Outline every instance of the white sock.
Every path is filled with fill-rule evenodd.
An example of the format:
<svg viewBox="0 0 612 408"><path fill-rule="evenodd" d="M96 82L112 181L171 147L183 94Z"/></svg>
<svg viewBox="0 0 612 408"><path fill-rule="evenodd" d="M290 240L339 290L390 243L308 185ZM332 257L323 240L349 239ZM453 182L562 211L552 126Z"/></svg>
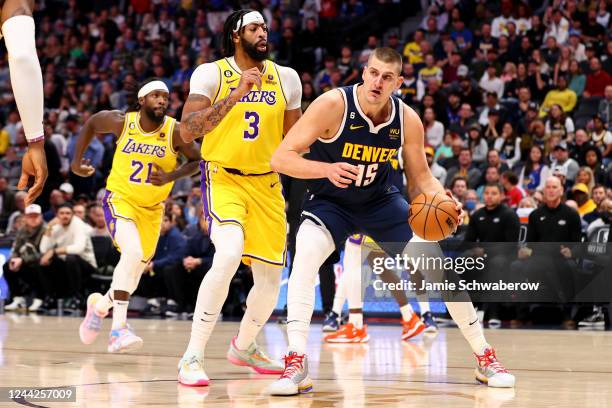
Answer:
<svg viewBox="0 0 612 408"><path fill-rule="evenodd" d="M406 305L400 307L401 316L403 321L410 321L414 312L414 311L410 304L406 304Z"/></svg>
<svg viewBox="0 0 612 408"><path fill-rule="evenodd" d="M34 20L31 16L19 15L7 19L2 26L2 32L4 36L8 54L8 60L12 90L24 129L25 135L28 141L44 136L43 127L43 79L35 43L35 27Z"/></svg>
<svg viewBox="0 0 612 408"><path fill-rule="evenodd" d="M334 250L335 245L328 230L307 219L301 224L296 237L296 252L293 266L288 285L288 317L287 321L288 349L303 354L305 353L312 313L314 308L315 292L315 286L319 268Z"/></svg>
<svg viewBox="0 0 612 408"><path fill-rule="evenodd" d="M103 297L96 302L95 306L96 312L100 315L105 315L108 311L113 306L113 302L112 293L113 289L111 287Z"/></svg>
<svg viewBox="0 0 612 408"><path fill-rule="evenodd" d="M136 290L144 265L142 262L143 252L139 232L134 222L124 219L118 218L115 222L115 233L113 238L121 251L120 259L113 272L113 279L110 290L96 304L96 311L100 314L105 314L113 305L113 294L114 290L118 290L127 292L131 294Z"/></svg>
<svg viewBox="0 0 612 408"><path fill-rule="evenodd" d="M349 313L349 323L353 324L354 328L361 329L363 326L363 313Z"/></svg>
<svg viewBox="0 0 612 408"><path fill-rule="evenodd" d="M257 335L263 326L268 320L277 302L282 271L280 268L253 261L252 268L254 284L250 291L246 301L247 308L241 322L240 328L235 343L237 348L242 350L246 349L254 342Z"/></svg>
<svg viewBox="0 0 612 408"><path fill-rule="evenodd" d="M199 289L192 325L190 340L185 355L203 355L206 344L215 326L224 302L227 297L231 280L240 264L244 246L244 235L241 227L233 224L220 225L214 222L211 237L216 249L211 268L204 276Z"/></svg>
<svg viewBox="0 0 612 408"><path fill-rule="evenodd" d="M427 293L420 293L422 294L417 294L416 297L418 302L421 315L421 316L426 313L430 312L429 299Z"/></svg>
<svg viewBox="0 0 612 408"><path fill-rule="evenodd" d="M333 303L332 311L339 316L341 316L345 301L346 301L346 283L347 275L345 269L341 276L337 285Z"/></svg>
<svg viewBox="0 0 612 408"><path fill-rule="evenodd" d="M344 262L344 273L347 274L345 283L349 310L352 309L363 309L363 304L361 282L361 263L362 249L360 245L347 240L345 244Z"/></svg>
<svg viewBox="0 0 612 408"><path fill-rule="evenodd" d="M118 329L126 325L128 306L130 301L120 300L116 300L116 298L113 302L113 318L112 329Z"/></svg>
<svg viewBox="0 0 612 408"><path fill-rule="evenodd" d="M481 324L477 317L476 312L471 302L446 302L446 306L451 316L458 326L466 340L468 341L474 353L481 355L488 345L484 336Z"/></svg>

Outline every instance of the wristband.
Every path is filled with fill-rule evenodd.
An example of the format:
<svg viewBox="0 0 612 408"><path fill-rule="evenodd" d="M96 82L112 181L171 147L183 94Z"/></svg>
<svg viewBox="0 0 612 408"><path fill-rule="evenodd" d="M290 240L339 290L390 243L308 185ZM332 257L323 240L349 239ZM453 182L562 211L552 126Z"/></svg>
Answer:
<svg viewBox="0 0 612 408"><path fill-rule="evenodd" d="M28 139L27 142L29 144L39 142L44 140L44 135L43 135L30 139Z"/></svg>

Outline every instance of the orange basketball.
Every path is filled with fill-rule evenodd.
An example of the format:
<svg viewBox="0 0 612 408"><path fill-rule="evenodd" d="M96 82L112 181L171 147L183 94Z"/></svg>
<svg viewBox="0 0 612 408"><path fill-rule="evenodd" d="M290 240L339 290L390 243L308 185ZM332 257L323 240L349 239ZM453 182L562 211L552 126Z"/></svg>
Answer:
<svg viewBox="0 0 612 408"><path fill-rule="evenodd" d="M455 230L458 222L458 214L455 208L455 201L445 194L439 192L432 194L428 193L424 194L419 194L412 202L410 208L408 221L414 233L425 240L434 241L439 241L444 239L451 235Z"/></svg>

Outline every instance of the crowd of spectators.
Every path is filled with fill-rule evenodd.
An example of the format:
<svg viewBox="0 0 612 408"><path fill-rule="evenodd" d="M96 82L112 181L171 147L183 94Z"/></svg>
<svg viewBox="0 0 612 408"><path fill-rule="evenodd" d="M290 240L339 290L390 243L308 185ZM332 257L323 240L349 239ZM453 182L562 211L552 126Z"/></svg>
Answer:
<svg viewBox="0 0 612 408"><path fill-rule="evenodd" d="M576 209L581 218L581 232L587 240L597 228L608 226L612 193L612 54L611 7L605 0L501 0L424 0L420 25L404 33L398 25L368 32L343 33L332 41L329 33L341 26L370 18L383 7L402 5L399 1L336 0L274 1L249 1L248 6L262 11L268 22L271 58L278 63L296 68L303 82L303 110L323 91L359 82L362 67L375 46L390 46L404 55L403 82L396 95L419 113L425 129L426 155L433 173L464 205L468 213L465 222L468 226L472 212L484 207L485 184L502 184L502 201L526 222L524 212L546 202L543 192L550 175L560 178L564 204ZM53 221L66 202L72 203L74 215L87 220L97 234L104 234L102 213L97 201L112 163L114 144L110 135L98 135L85 154L96 169L96 176L85 180L70 173L69 166L80 127L93 112L104 109L125 110L134 100L128 85L154 75L163 79L171 90L169 115L179 118L189 89L189 77L197 65L220 58L220 35L225 17L237 4L225 1L131 0L79 3L75 0L36 2L37 42L44 79L46 148L50 175L40 203L43 221ZM172 298L172 310L184 311L192 308L193 297L182 295L205 272L213 250L200 219L201 205L197 182L183 180L175 184L157 255L140 288L149 298ZM14 191L26 142L11 93L6 55L0 50L0 227L8 237L27 233L34 240L36 227L24 214L23 193ZM194 273L177 278L174 267Z"/></svg>

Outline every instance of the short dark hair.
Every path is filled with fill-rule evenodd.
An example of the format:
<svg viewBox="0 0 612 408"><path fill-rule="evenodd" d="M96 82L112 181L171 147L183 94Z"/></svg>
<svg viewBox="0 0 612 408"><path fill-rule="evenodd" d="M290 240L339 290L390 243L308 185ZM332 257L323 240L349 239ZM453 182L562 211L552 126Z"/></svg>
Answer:
<svg viewBox="0 0 612 408"><path fill-rule="evenodd" d="M502 175L502 177L506 178L510 184L511 183L513 185L517 185L518 183L518 178L516 174L514 172L510 171L505 171Z"/></svg>
<svg viewBox="0 0 612 408"><path fill-rule="evenodd" d="M58 211L63 208L67 208L71 210L72 211L74 210L73 207L72 203L68 202L64 202L57 207L57 211Z"/></svg>
<svg viewBox="0 0 612 408"><path fill-rule="evenodd" d="M492 187L497 188L501 194L503 191L503 187L498 183L487 183L485 186L483 191L487 189L485 188Z"/></svg>
<svg viewBox="0 0 612 408"><path fill-rule="evenodd" d="M468 182L466 178L462 176L455 176L451 182L450 187L451 191L454 188L457 181L464 181L466 184L467 187L468 183Z"/></svg>
<svg viewBox="0 0 612 408"><path fill-rule="evenodd" d="M402 65L402 56L395 50L391 48L387 47L379 47L374 50L369 58L375 57L381 61L385 63L394 63L398 65L397 72L398 74L401 73Z"/></svg>

